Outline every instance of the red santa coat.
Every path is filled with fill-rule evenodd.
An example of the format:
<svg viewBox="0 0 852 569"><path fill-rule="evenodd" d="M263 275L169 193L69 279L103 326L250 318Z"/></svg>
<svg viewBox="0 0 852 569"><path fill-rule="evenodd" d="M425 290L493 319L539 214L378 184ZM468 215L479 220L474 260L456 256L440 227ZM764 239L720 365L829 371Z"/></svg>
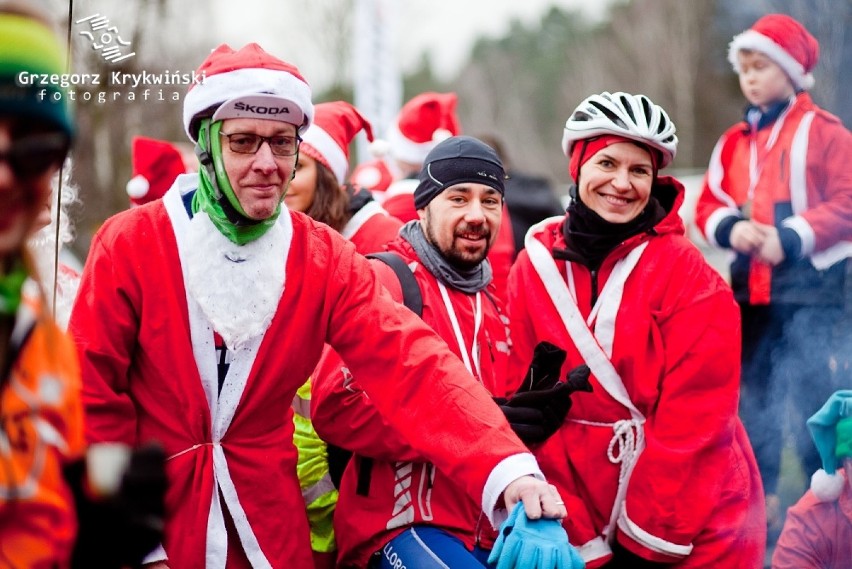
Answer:
<svg viewBox="0 0 852 569"><path fill-rule="evenodd" d="M848 569L852 564L852 485L847 484L838 500L820 502L810 490L787 513L784 528L778 540L772 559L772 569Z"/></svg>
<svg viewBox="0 0 852 569"><path fill-rule="evenodd" d="M413 524L432 525L449 531L471 549L477 544L491 548L495 534L479 503L470 497L451 474L439 470L389 426L360 387L360 375L354 374L334 351L329 351L323 358L312 379L312 421L323 439L373 458L369 490L365 496L359 492L358 479L362 464L358 458L352 460L343 477L334 523L339 553L338 563L343 567L365 567L372 553ZM399 238L388 245L388 249L400 255L412 269L423 298L423 320L434 329L479 381L494 395L507 395L506 369L509 347L507 319L500 303L483 292L473 296L451 288L445 288L449 309L436 278L420 264L417 254L406 240ZM398 277L384 263L376 262L375 267L380 279L396 299L403 301ZM479 458L467 448L456 451L471 462Z"/></svg>
<svg viewBox="0 0 852 569"><path fill-rule="evenodd" d="M592 274L582 265L552 259L552 248L565 248L561 218L552 218L532 227L509 281L513 349L510 358L510 377L514 377L529 362L536 343L547 340L569 351L563 373L585 361L591 367L593 393L576 393L566 423L536 452L543 470L565 499L568 513L564 526L590 567L599 567L612 555L607 540L616 538L627 548L649 559L672 563L677 567L753 568L759 566L765 543L763 495L755 460L737 413L739 378L739 314L730 289L683 234L683 225L676 212L683 198L683 186L669 178L660 178L654 189L669 213L654 230L628 239L609 254L597 273L599 299L594 309L591 304ZM662 199L661 188L667 188L668 199Z"/></svg>
<svg viewBox="0 0 852 569"><path fill-rule="evenodd" d="M370 201L357 211L342 229L340 233L354 244L359 253L366 255L367 254L384 250L384 245L396 238L403 223L387 213L377 201Z"/></svg>
<svg viewBox="0 0 852 569"><path fill-rule="evenodd" d="M106 222L93 241L70 325L81 356L88 438L93 441L161 442L169 458L165 548L171 567L225 567L227 541L222 507L227 508L251 566L312 568L307 520L295 468L291 403L296 391L316 365L325 341L343 354L389 422L474 496L483 496L483 507L492 512L504 484L520 475L538 472L534 459L508 429L498 408L481 404L490 397L427 326L390 298L374 277L367 261L336 232L297 213L284 212L278 219L289 242L282 256L287 276L277 312L264 336L235 351L225 383L218 397L213 330L193 298L185 294L181 255L204 253L184 250L189 220L181 196L194 189L194 176L181 176L163 200L119 214ZM434 410L455 405L465 412L448 416ZM464 447L480 459L473 462L454 451ZM532 464L533 468L505 468L506 462ZM381 343L365 337L366 322ZM488 429L483 425L504 425L499 429Z"/></svg>
<svg viewBox="0 0 852 569"><path fill-rule="evenodd" d="M726 131L715 146L696 209L696 223L711 244L717 244L716 231L720 224L731 217L742 218L741 208L751 200L751 219L764 224L789 227L795 230L802 242L802 254L809 258L815 270L809 280L801 281L806 274L794 267L801 275L786 288L797 299L802 295L819 294L811 281L818 280L816 270L823 270L852 255L852 169L852 135L837 118L814 105L809 95L805 92L798 94L792 105L780 115L773 125L752 133L746 123L738 123ZM773 279L785 266L774 268L753 258L749 267L745 291L735 290L739 298L752 304L766 304L773 300L800 302L792 299L774 298ZM780 275L787 282L792 277Z"/></svg>

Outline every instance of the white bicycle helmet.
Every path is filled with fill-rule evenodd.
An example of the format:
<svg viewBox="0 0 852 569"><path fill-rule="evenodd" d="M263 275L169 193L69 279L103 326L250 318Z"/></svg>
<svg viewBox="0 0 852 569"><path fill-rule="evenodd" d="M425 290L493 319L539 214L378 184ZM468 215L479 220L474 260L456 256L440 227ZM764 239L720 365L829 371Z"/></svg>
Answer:
<svg viewBox="0 0 852 569"><path fill-rule="evenodd" d="M620 136L643 143L660 151L662 155L660 170L672 162L676 154L678 140L675 126L665 111L644 95L634 95L622 92L611 93L603 92L588 97L578 106L566 122L562 140L562 149L569 158L574 142L609 134Z"/></svg>

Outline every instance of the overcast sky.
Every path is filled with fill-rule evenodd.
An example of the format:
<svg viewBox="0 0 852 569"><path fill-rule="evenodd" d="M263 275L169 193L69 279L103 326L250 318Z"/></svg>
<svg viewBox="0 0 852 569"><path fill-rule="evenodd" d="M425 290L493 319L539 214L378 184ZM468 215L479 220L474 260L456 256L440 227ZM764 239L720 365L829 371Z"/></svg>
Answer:
<svg viewBox="0 0 852 569"><path fill-rule="evenodd" d="M401 68L406 72L415 66L424 51L431 54L436 73L446 79L458 70L476 39L483 36L498 37L503 36L514 18L528 24L536 23L549 7L556 5L565 8L581 10L589 19L599 19L613 0L398 0L399 31L397 35ZM270 14L283 4L301 6L303 11L318 10L317 6L335 0L303 0L299 2L275 0L216 0L216 19L221 37L236 47L249 41L256 41L271 51L282 50L281 57L290 57L309 77L313 84L327 81L323 58L298 48L305 45L306 34L322 33L314 26L303 26L298 29L288 28L281 17L258 18L267 9Z"/></svg>

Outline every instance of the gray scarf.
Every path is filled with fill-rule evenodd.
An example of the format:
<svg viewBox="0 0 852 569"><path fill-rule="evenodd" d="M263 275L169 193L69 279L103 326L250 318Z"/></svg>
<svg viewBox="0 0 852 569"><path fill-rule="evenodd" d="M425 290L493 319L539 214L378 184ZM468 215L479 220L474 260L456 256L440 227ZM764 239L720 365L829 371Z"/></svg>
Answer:
<svg viewBox="0 0 852 569"><path fill-rule="evenodd" d="M470 269L461 269L450 264L436 247L429 242L424 233L420 221L415 220L407 223L400 229L400 234L414 249L423 265L443 284L467 294L473 294L485 289L492 279L492 269L487 259Z"/></svg>

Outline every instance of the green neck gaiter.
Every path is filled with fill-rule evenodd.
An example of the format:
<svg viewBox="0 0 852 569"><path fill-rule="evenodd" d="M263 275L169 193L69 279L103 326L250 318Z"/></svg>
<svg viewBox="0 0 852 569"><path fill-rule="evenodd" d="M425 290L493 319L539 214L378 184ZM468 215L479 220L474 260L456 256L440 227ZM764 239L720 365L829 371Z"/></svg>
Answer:
<svg viewBox="0 0 852 569"><path fill-rule="evenodd" d="M22 298L22 291L23 285L28 275L22 261L18 260L11 268L8 273L0 275L0 315L7 316L12 316L16 314Z"/></svg>
<svg viewBox="0 0 852 569"><path fill-rule="evenodd" d="M211 123L210 119L204 119L200 126L197 147L208 156L208 160L203 159L199 169L199 186L193 197L192 204L193 215L202 210L208 215L216 228L233 243L242 245L257 239L267 232L275 223L281 211L280 203L273 215L263 220L254 220L247 217L230 183L223 163L220 131L222 122L218 121Z"/></svg>

